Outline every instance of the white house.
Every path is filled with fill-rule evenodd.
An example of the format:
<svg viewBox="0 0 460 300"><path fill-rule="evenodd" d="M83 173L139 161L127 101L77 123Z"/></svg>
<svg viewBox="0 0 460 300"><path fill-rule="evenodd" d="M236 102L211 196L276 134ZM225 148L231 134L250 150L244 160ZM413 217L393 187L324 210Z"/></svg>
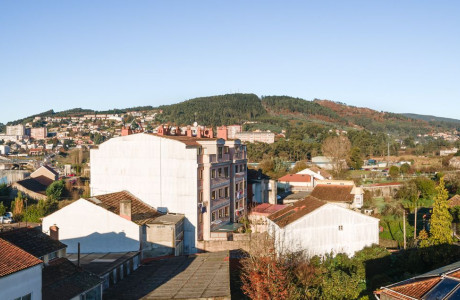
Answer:
<svg viewBox="0 0 460 300"><path fill-rule="evenodd" d="M0 238L0 299L19 299L42 300L42 270L43 266L42 261L18 247Z"/></svg>
<svg viewBox="0 0 460 300"><path fill-rule="evenodd" d="M364 196L364 192L362 188L355 185L353 181L345 180L322 180L315 182L315 187L310 195L319 199L325 201L337 204L347 208L360 208L363 206Z"/></svg>
<svg viewBox="0 0 460 300"><path fill-rule="evenodd" d="M314 184L314 177L311 176L306 174L288 174L278 179L278 181L277 186L285 189L285 191L299 192L302 191L309 191L313 190Z"/></svg>
<svg viewBox="0 0 460 300"><path fill-rule="evenodd" d="M310 167L312 168L307 168L300 171L295 174L303 174L312 176L314 179L315 180L321 180L332 179L332 177L328 171L321 169L317 167Z"/></svg>
<svg viewBox="0 0 460 300"><path fill-rule="evenodd" d="M196 128L195 133L190 129L186 129L186 136L178 128L159 126L157 134L138 133L111 139L90 152L91 160L91 196L126 190L160 211L168 211L184 214L186 218L184 226L184 253L197 253L196 241L213 239L213 232L221 233L218 229L227 224L236 222L243 216L246 209L247 186L246 165L246 147L238 140L227 141L215 138L211 129Z"/></svg>
<svg viewBox="0 0 460 300"><path fill-rule="evenodd" d="M308 197L272 214L268 218L268 231L274 238L276 247L278 252L288 252L305 251L305 255L312 256L317 255L345 253L351 256L356 252L367 246L379 243L379 219L368 216L337 205L309 196Z"/></svg>
<svg viewBox="0 0 460 300"><path fill-rule="evenodd" d="M80 199L59 210L54 213L43 218L42 228L46 233L53 226L57 226L60 241L68 245L67 253L76 253L80 242L81 253L94 253L142 251L143 257L147 257L163 255L182 255L183 241L183 215L163 215L128 192L120 192L97 196L87 199ZM157 229L159 224L165 229L160 233ZM164 221L160 218L169 218Z"/></svg>

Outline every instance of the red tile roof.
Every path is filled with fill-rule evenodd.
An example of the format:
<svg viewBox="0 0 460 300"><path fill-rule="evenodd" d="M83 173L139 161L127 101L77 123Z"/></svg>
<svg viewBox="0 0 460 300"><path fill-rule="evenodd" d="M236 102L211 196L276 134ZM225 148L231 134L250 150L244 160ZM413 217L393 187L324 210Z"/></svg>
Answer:
<svg viewBox="0 0 460 300"><path fill-rule="evenodd" d="M251 214L258 215L265 215L267 216L273 213L283 209L287 206L285 205L276 205L267 203L263 203L263 204L258 205L251 210Z"/></svg>
<svg viewBox="0 0 460 300"><path fill-rule="evenodd" d="M288 174L278 179L279 182L311 182L311 176L306 174Z"/></svg>
<svg viewBox="0 0 460 300"><path fill-rule="evenodd" d="M135 223L140 225L149 223L154 222L155 218L163 215L154 208L145 203L130 193L126 191L112 193L96 196L86 199L118 215L120 214L120 201L125 200L131 200L131 221ZM94 201L94 198L100 201L100 204L98 201Z"/></svg>
<svg viewBox="0 0 460 300"><path fill-rule="evenodd" d="M452 273L448 274L448 276L453 277L460 279L460 270L458 270Z"/></svg>
<svg viewBox="0 0 460 300"><path fill-rule="evenodd" d="M281 210L278 211L270 215L268 218L279 226L284 227L289 224L312 212L318 208L326 204L328 202L323 201L311 196L309 196L304 199L296 202L292 205L290 205Z"/></svg>
<svg viewBox="0 0 460 300"><path fill-rule="evenodd" d="M450 207L459 206L460 206L460 195L454 195L453 197L448 200L448 203Z"/></svg>
<svg viewBox="0 0 460 300"><path fill-rule="evenodd" d="M400 282L402 283L396 285L390 286L382 290L381 294L386 294L401 297L397 299L407 299L407 297L410 297L414 298L419 299L434 287L438 283L442 280L440 276L425 278L417 278L412 280L406 281ZM408 296L404 298L403 296Z"/></svg>
<svg viewBox="0 0 460 300"><path fill-rule="evenodd" d="M42 263L42 261L34 256L6 241L0 238L0 277L8 275L37 265Z"/></svg>
<svg viewBox="0 0 460 300"><path fill-rule="evenodd" d="M36 257L41 257L47 254L55 252L59 250L67 248L67 246L61 242L54 240L49 236L40 230L35 228L24 227L0 233L0 238L5 240L11 243Z"/></svg>
<svg viewBox="0 0 460 300"><path fill-rule="evenodd" d="M325 201L334 202L353 202L354 196L351 194L353 187L352 185L326 185L320 184L315 187L310 195L312 196Z"/></svg>

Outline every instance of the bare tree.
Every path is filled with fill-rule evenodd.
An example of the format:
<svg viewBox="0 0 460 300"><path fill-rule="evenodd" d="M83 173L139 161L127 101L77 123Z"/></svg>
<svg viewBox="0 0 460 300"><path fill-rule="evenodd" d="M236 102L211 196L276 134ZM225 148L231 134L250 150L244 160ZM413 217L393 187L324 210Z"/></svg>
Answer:
<svg viewBox="0 0 460 300"><path fill-rule="evenodd" d="M349 156L351 144L348 138L343 135L333 137L329 137L324 140L322 146L322 151L324 156L328 157L331 161L333 169L336 175L341 174L346 167L346 162Z"/></svg>

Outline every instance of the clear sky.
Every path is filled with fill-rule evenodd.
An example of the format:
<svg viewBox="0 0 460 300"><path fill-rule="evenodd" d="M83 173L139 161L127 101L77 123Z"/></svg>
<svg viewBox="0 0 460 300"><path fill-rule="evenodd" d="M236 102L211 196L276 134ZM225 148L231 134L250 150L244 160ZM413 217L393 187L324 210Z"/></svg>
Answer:
<svg viewBox="0 0 460 300"><path fill-rule="evenodd" d="M246 0L210 1L139 1L83 1L30 1L2 0L0 4L0 122L6 122L51 109L57 111L78 107L101 110L146 105L170 104L201 96L240 92L254 93L258 95L286 95L310 99L328 99L385 111L429 114L460 119L460 1L389 0L342 1L250 1Z"/></svg>

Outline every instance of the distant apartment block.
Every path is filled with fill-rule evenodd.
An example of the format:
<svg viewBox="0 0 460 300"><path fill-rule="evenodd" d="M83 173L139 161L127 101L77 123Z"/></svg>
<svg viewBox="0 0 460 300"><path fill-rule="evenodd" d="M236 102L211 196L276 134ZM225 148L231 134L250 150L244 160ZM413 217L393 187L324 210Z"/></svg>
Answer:
<svg viewBox="0 0 460 300"><path fill-rule="evenodd" d="M221 138L215 138L212 129L201 127L180 129L176 127L160 126L155 134L142 133L113 138L91 151L91 196L126 190L158 210L184 214L186 219L184 226L184 253L193 253L197 251L196 241L217 239L234 230L238 221L246 213L247 181L247 170L246 147L240 140L227 141Z"/></svg>
<svg viewBox="0 0 460 300"><path fill-rule="evenodd" d="M26 130L24 125L20 124L12 126L6 126L6 135L13 136L21 136L25 135Z"/></svg>
<svg viewBox="0 0 460 300"><path fill-rule="evenodd" d="M35 139L38 140L45 139L47 136L48 132L46 127L43 127L39 128L31 128L30 131L30 137Z"/></svg>
<svg viewBox="0 0 460 300"><path fill-rule="evenodd" d="M459 149L455 147L451 149L448 149L440 150L440 156L447 156L452 154L456 154L457 153Z"/></svg>
<svg viewBox="0 0 460 300"><path fill-rule="evenodd" d="M239 139L243 142L248 142L252 143L257 142L267 143L269 144L274 143L275 139L275 134L271 132L265 132L259 131L261 132L240 132L235 134L235 138Z"/></svg>

